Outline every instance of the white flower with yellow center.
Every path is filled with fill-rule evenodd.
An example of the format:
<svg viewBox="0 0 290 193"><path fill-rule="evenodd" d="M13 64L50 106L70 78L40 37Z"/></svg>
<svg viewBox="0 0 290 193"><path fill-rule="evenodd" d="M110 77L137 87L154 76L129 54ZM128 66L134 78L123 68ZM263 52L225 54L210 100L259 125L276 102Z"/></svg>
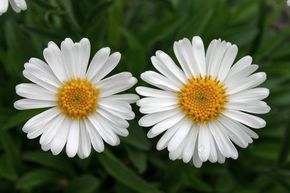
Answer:
<svg viewBox="0 0 290 193"><path fill-rule="evenodd" d="M207 161L223 163L227 157L237 159L238 153L233 143L243 148L247 147L249 143L252 143L252 138L258 138L257 134L247 127L258 128L265 127L266 123L264 120L251 114L262 114L270 111L270 107L263 101L269 94L269 90L265 88L255 88L266 80L266 74L263 72L253 73L257 70L258 66L252 63L252 58L249 56L244 57L234 64L238 50L237 46L227 42L219 40L212 40L205 54L203 42L200 37L193 37L192 43L187 38L174 43L174 51L180 65L181 70L166 53L159 51L151 59L154 66L160 73L149 71L143 73L141 77L144 81L158 88L138 87L136 89L137 93L146 97L136 102L140 107L140 113L148 114L139 119L139 124L145 127L149 127L153 126L148 133L149 138L155 137L165 132L157 144L157 149L160 150L167 148L169 152L169 156L172 160L181 159L186 163L192 160L196 167L201 167L202 163Z"/></svg>
<svg viewBox="0 0 290 193"><path fill-rule="evenodd" d="M134 94L117 94L130 88L138 81L128 72L122 72L104 79L119 63L121 55L117 52L110 55L110 48L102 48L96 53L89 66L88 64L90 56L90 43L88 39L82 39L79 43L75 43L70 39L66 39L61 44L61 49L54 42L49 42L48 47L43 52L46 63L40 59L33 58L26 64L23 73L26 78L33 82L20 84L16 86L16 91L18 95L26 98L15 102L15 108L21 110L43 108L51 108L31 118L24 126L23 130L30 139L40 136L40 143L43 150L51 150L54 155L59 154L66 144L66 152L69 157L74 157L77 153L80 158L84 158L88 157L91 151L91 144L98 153L104 150L104 141L113 146L118 145L120 142L118 135L123 136L129 135L127 129L129 125L127 121L133 119L135 115L132 110L130 104L138 100L138 96Z"/></svg>
<svg viewBox="0 0 290 193"><path fill-rule="evenodd" d="M9 1L11 5L13 10L18 13L27 9L26 1L24 0L0 0L0 17L3 13L7 12L8 8L8 7Z"/></svg>

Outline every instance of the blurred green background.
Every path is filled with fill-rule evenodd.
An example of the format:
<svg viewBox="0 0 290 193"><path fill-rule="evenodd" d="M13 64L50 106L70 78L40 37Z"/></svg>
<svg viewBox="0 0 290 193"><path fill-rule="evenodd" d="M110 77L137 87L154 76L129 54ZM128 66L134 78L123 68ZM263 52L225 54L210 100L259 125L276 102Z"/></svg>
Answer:
<svg viewBox="0 0 290 193"><path fill-rule="evenodd" d="M9 11L0 18L0 180L0 193L16 192L51 193L61 192L70 193L181 193L286 193L290 192L290 73L290 7L286 7L286 0L28 0L28 10L19 14L14 13L10 7ZM206 47L213 38L220 38L239 45L239 58L245 55L252 55L255 63L260 65L260 71L265 71L269 77L264 86L270 88L271 93L267 101L273 110L263 117L267 120L267 127L258 131L260 138L246 149L238 148L240 155L238 160L227 160L224 165L205 163L201 170L180 161L170 161L167 151L158 152L155 147L157 139L149 141L146 137L147 128L140 128L136 122L141 116L134 104L136 119L130 123L129 138L122 138L121 145L117 147L106 146L106 152L99 154L93 152L89 158L84 160L67 158L64 152L55 158L50 152L41 152L38 139L28 140L21 129L26 120L40 111L30 111L20 112L13 109L13 102L18 99L14 89L16 84L27 81L22 76L23 64L32 57L43 58L42 51L51 40L59 44L66 36L78 41L83 37L90 38L93 53L102 47L110 46L113 51L120 51L123 58L115 71L130 71L137 77L144 71L152 68L150 57L158 48L173 56L172 46L174 41L184 37L191 38L197 34L203 37ZM145 84L141 80L138 84Z"/></svg>

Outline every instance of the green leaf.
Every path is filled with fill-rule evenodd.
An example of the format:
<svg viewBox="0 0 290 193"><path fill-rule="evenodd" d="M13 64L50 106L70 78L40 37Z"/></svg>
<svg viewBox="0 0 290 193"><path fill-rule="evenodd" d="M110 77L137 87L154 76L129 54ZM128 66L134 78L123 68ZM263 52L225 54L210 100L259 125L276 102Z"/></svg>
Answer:
<svg viewBox="0 0 290 193"><path fill-rule="evenodd" d="M53 156L51 153L47 152L35 151L31 151L33 152L26 152L23 154L23 158L26 162L27 161L39 164L42 166L43 166L58 170L59 171L64 172L71 175L75 172L74 171L73 167L69 161L69 159L61 156Z"/></svg>
<svg viewBox="0 0 290 193"><path fill-rule="evenodd" d="M8 130L12 128L16 127L23 124L24 123L29 119L39 113L40 113L40 110L30 110L28 111L22 111L18 112L15 114L9 117L3 124L2 129L4 130Z"/></svg>
<svg viewBox="0 0 290 193"><path fill-rule="evenodd" d="M81 176L72 180L67 188L66 193L91 193L96 192L100 184L99 180L93 176L89 175L83 175L85 176Z"/></svg>
<svg viewBox="0 0 290 193"><path fill-rule="evenodd" d="M132 147L127 147L126 149L129 157L133 164L138 170L139 173L144 173L147 168L147 160L146 153L137 149L136 149Z"/></svg>
<svg viewBox="0 0 290 193"><path fill-rule="evenodd" d="M28 189L32 189L43 184L50 182L54 182L58 179L59 175L53 171L49 170L41 169L37 169L39 170L34 170L27 173L20 178L17 183L16 186L17 189L25 190Z"/></svg>
<svg viewBox="0 0 290 193"><path fill-rule="evenodd" d="M139 193L161 193L155 186L151 185L151 184L140 177L125 165L109 151L107 150L99 156L99 158L101 163L109 174L117 180L127 186Z"/></svg>
<svg viewBox="0 0 290 193"><path fill-rule="evenodd" d="M143 150L145 151L150 149L150 144L143 129L136 123L135 122L131 122L129 130L130 134L128 137L122 139L124 142L138 149Z"/></svg>

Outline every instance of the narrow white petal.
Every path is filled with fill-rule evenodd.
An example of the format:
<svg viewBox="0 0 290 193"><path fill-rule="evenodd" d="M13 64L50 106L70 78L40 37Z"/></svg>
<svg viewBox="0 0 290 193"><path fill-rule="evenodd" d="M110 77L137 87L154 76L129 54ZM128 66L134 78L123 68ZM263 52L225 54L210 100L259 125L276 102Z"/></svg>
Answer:
<svg viewBox="0 0 290 193"><path fill-rule="evenodd" d="M61 52L58 46L53 42L49 42L48 44L48 48L46 48L43 52L44 57L46 61L49 65L51 69L54 73L58 79L58 80L63 81L67 79L67 75L65 67L63 63L62 58Z"/></svg>
<svg viewBox="0 0 290 193"><path fill-rule="evenodd" d="M109 55L109 57L105 63L102 67L95 75L92 79L92 83L93 81L95 84L111 72L118 64L121 58L121 54L118 52L113 53L110 57Z"/></svg>
<svg viewBox="0 0 290 193"><path fill-rule="evenodd" d="M190 130L190 134L189 132L188 136L186 140L188 142L185 145L183 153L183 161L186 163L188 163L192 158L194 151L198 135L199 127L197 126L192 126Z"/></svg>
<svg viewBox="0 0 290 193"><path fill-rule="evenodd" d="M53 101L45 101L30 99L21 99L19 100L14 103L14 107L19 110L36 109L41 108L45 108L52 107L56 106L56 103Z"/></svg>
<svg viewBox="0 0 290 193"><path fill-rule="evenodd" d="M205 54L205 50L204 45L202 39L198 36L194 36L192 40L192 45L194 57L195 57L196 65L198 65L201 76L205 76L206 74L206 67Z"/></svg>
<svg viewBox="0 0 290 193"><path fill-rule="evenodd" d="M182 121L182 119L186 116L182 113L177 114L176 116L168 118L160 122L153 127L151 129L153 134L157 136L158 135L165 131L171 127L175 125L181 121Z"/></svg>
<svg viewBox="0 0 290 193"><path fill-rule="evenodd" d="M172 105L170 106L160 106L157 108L154 106L147 106L143 107L143 105L139 110L141 113L146 114L156 113L166 111L178 109L180 107L177 105Z"/></svg>
<svg viewBox="0 0 290 193"><path fill-rule="evenodd" d="M203 125L201 125L199 129L198 140L198 154L202 162L203 160L203 162L207 161L210 155L210 151L211 151L210 147L209 134L210 136L209 128L207 126Z"/></svg>
<svg viewBox="0 0 290 193"><path fill-rule="evenodd" d="M235 63L232 67L229 72L229 74L234 74L242 70L248 66L252 64L252 57L250 56L246 56L242 58Z"/></svg>
<svg viewBox="0 0 290 193"><path fill-rule="evenodd" d="M192 76L191 69L189 67L189 63L188 65L183 55L183 52L179 42L174 42L174 47L173 45L175 55L181 67L184 72L186 77L189 78L193 77Z"/></svg>
<svg viewBox="0 0 290 193"><path fill-rule="evenodd" d="M110 48L106 47L99 50L94 56L91 62L87 71L87 75L86 75L89 80L93 79L94 76L101 71L101 70L104 66L106 62L107 61L110 54Z"/></svg>
<svg viewBox="0 0 290 193"><path fill-rule="evenodd" d="M227 76L234 61L237 55L238 51L238 47L235 45L231 45L226 51L222 61L221 64L218 75L219 80L222 82L224 81Z"/></svg>
<svg viewBox="0 0 290 193"><path fill-rule="evenodd" d="M69 157L73 157L77 154L79 146L80 138L80 123L77 119L77 121L72 121L71 126L69 129L69 132L67 140L66 148L66 152L68 156Z"/></svg>
<svg viewBox="0 0 290 193"><path fill-rule="evenodd" d="M50 101L54 101L56 100L55 93L51 92L52 91L47 90L42 87L35 84L29 83L23 83L16 86L16 92L19 96L31 99L40 100Z"/></svg>
<svg viewBox="0 0 290 193"><path fill-rule="evenodd" d="M120 101L130 103L128 104L137 103L135 102L141 98L138 95L134 94L116 94L118 95L114 95L107 97L107 99Z"/></svg>
<svg viewBox="0 0 290 193"><path fill-rule="evenodd" d="M160 112L154 113L143 116L138 122L140 126L145 127L149 127L154 125L167 118L172 117L179 113L180 112L176 109L171 110L162 112Z"/></svg>
<svg viewBox="0 0 290 193"><path fill-rule="evenodd" d="M125 81L121 82L120 82L117 84L113 84L109 86L103 87L101 90L100 97L105 97L113 95L124 91L129 89L134 86L137 82L137 79L135 77L131 77L131 78Z"/></svg>
<svg viewBox="0 0 290 193"><path fill-rule="evenodd" d="M176 105L178 105L178 101L176 99L170 98L156 98L147 97L143 98L139 100L138 100L136 104L141 107L146 107L144 106L152 107L152 106L157 108L162 107Z"/></svg>
<svg viewBox="0 0 290 193"><path fill-rule="evenodd" d="M99 153L104 151L104 144L103 140L97 131L94 127L90 122L91 121L85 121L84 124L85 122L85 127L88 134L90 138L91 143L93 147L95 150L95 151L99 152Z"/></svg>
<svg viewBox="0 0 290 193"><path fill-rule="evenodd" d="M230 95L243 91L247 89L250 89L255 87L263 83L266 79L266 74L264 72L260 72L252 75L239 81L239 84L233 83L232 85L230 84L227 85L229 88L228 94Z"/></svg>
<svg viewBox="0 0 290 193"><path fill-rule="evenodd" d="M90 155L91 149L91 144L90 137L87 131L86 125L85 125L84 121L80 121L80 137L79 146L78 155L81 159L85 159L86 158Z"/></svg>
<svg viewBox="0 0 290 193"><path fill-rule="evenodd" d="M184 138L185 140L191 128L191 122L186 119L185 118L182 124L178 130L175 134L170 141L168 145L168 150L171 151L172 151L176 150L181 143L184 142Z"/></svg>
<svg viewBox="0 0 290 193"><path fill-rule="evenodd" d="M47 145L51 143L53 139L60 129L62 129L62 124L65 119L65 116L61 114L59 115L46 124L44 130L45 130L40 139L40 144L43 145Z"/></svg>
<svg viewBox="0 0 290 193"><path fill-rule="evenodd" d="M262 128L266 126L266 121L261 118L256 116L241 112L233 110L228 110L223 113L223 114L228 117L244 124L249 126L253 128Z"/></svg>
<svg viewBox="0 0 290 193"><path fill-rule="evenodd" d="M166 148L167 147L169 142L175 134L179 129L180 128L179 125L181 124L177 124L177 125L167 130L162 136L159 140L156 147L158 151L159 150L160 151Z"/></svg>
<svg viewBox="0 0 290 193"><path fill-rule="evenodd" d="M242 70L236 73L229 74L226 78L225 81L225 83L230 84L234 83L233 82L237 84L238 85L239 85L239 81L244 78L246 78L253 73L258 69L258 65L253 65L255 64L251 65L250 65L246 67Z"/></svg>
<svg viewBox="0 0 290 193"><path fill-rule="evenodd" d="M80 69L80 74L83 79L85 77L88 66L89 61L90 57L91 46L90 42L87 38L83 38L80 42L80 46L79 61L80 62L79 64L81 68Z"/></svg>
<svg viewBox="0 0 290 193"><path fill-rule="evenodd" d="M156 53L156 57L161 63L160 65L159 63L159 68L164 68L165 71L170 71L169 76L172 77L172 78L184 83L186 82L186 78L184 73L175 63L171 58L170 56L165 53L161 51L157 51Z"/></svg>
<svg viewBox="0 0 290 193"><path fill-rule="evenodd" d="M60 128L57 133L53 139L51 143L51 152L54 154L52 155L57 155L61 152L65 145L67 141L69 130L69 129L71 126L71 120L65 119L62 124L61 130Z"/></svg>
<svg viewBox="0 0 290 193"><path fill-rule="evenodd" d="M136 92L140 95L149 97L164 98L176 98L176 94L174 92L161 90L159 89L157 89L146 87L141 86L136 88Z"/></svg>
<svg viewBox="0 0 290 193"><path fill-rule="evenodd" d="M226 105L226 108L231 110L235 110L252 113L257 114L263 114L268 113L271 109L265 102L261 101L253 100L255 101L247 101L247 100L243 102L230 102L230 103Z"/></svg>
<svg viewBox="0 0 290 193"><path fill-rule="evenodd" d="M38 124L41 124L42 122L47 120L47 122L51 120L55 117L60 114L60 112L56 107L47 110L37 115L36 115L28 120L23 127L22 131L23 130L25 132L29 132L31 128Z"/></svg>
<svg viewBox="0 0 290 193"><path fill-rule="evenodd" d="M162 89L175 92L178 91L179 91L179 84L176 84L176 82L172 81L158 73L153 71L147 71L141 74L141 79L150 84L161 89Z"/></svg>
<svg viewBox="0 0 290 193"><path fill-rule="evenodd" d="M249 145L248 144L253 142L253 141L249 135L237 124L238 122L231 120L231 119L224 116L221 116L220 120L219 120L222 125L224 125L225 129L227 129L227 130L230 134L229 136L232 141L239 146L243 148L245 148Z"/></svg>
<svg viewBox="0 0 290 193"><path fill-rule="evenodd" d="M234 102L241 102L247 100L262 100L268 97L269 95L269 89L265 88L255 88L251 89L245 90L235 94L229 96L229 101Z"/></svg>
<svg viewBox="0 0 290 193"><path fill-rule="evenodd" d="M1 14L6 12L8 8L8 0L2 0L0 3L0 16Z"/></svg>

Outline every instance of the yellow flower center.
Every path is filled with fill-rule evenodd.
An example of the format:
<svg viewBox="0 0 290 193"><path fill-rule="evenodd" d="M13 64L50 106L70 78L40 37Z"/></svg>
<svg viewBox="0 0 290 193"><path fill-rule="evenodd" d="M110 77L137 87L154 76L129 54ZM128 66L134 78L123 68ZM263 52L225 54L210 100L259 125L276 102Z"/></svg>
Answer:
<svg viewBox="0 0 290 193"><path fill-rule="evenodd" d="M69 118L75 120L85 119L90 115L95 112L98 106L98 99L100 91L98 88L93 85L88 81L83 79L75 78L77 79L72 79L65 82L61 88L59 88L57 96L57 103L60 110Z"/></svg>
<svg viewBox="0 0 290 193"><path fill-rule="evenodd" d="M213 80L211 77L207 77L201 78L203 77L196 78L194 77L190 79L178 93L179 106L189 119L195 124L205 124L209 122L215 121L225 109L225 105L227 102L227 97L226 90L223 84L217 80Z"/></svg>

